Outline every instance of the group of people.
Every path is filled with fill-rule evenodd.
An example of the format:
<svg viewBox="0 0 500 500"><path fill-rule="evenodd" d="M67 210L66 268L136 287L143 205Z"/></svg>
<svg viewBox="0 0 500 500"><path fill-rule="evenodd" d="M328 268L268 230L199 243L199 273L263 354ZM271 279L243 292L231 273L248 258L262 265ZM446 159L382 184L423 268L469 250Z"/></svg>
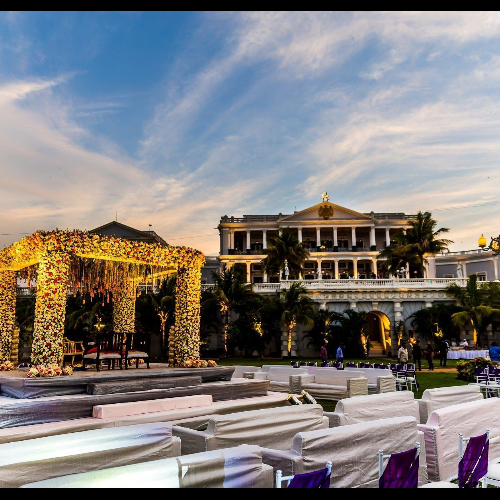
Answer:
<svg viewBox="0 0 500 500"><path fill-rule="evenodd" d="M412 347L412 357L417 369L422 372L422 359L426 360L428 364L428 371L434 371L434 358L437 353L439 356L441 367L446 368L447 362L448 352L450 348L449 342L444 338L440 343L438 350L436 352L429 342L424 350L420 344L420 340L417 340ZM398 352L398 360L400 364L407 364L409 359L409 355L407 343L403 341Z"/></svg>

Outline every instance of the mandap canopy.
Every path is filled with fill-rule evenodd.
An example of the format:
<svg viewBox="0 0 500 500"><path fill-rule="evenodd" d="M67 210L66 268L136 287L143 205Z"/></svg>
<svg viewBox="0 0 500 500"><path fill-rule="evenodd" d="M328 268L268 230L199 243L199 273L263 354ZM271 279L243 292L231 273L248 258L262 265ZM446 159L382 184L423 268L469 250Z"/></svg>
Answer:
<svg viewBox="0 0 500 500"><path fill-rule="evenodd" d="M136 288L139 283L158 279L170 274L177 274L174 345L176 365L189 357L199 358L199 336L201 268L206 260L201 252L190 248L165 246L98 235L80 231L55 231L48 232L39 231L0 251L0 362L9 360L15 323L15 313L17 278L21 277L27 279L29 283L36 279L36 301L32 363L48 366L62 362L66 299L69 293L88 292L113 298L113 327L116 332L134 332Z"/></svg>

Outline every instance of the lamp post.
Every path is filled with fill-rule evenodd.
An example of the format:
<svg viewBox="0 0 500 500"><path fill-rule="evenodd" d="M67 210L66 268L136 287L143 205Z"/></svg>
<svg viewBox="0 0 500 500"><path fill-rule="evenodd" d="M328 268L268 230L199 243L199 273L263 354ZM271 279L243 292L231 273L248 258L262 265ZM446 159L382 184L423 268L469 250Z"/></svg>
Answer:
<svg viewBox="0 0 500 500"><path fill-rule="evenodd" d="M485 238L482 234L478 241L478 244L481 249L485 251L491 251L496 255L500 255L500 234L499 236L495 238L491 237L491 241L489 245L487 245L487 241L486 236Z"/></svg>

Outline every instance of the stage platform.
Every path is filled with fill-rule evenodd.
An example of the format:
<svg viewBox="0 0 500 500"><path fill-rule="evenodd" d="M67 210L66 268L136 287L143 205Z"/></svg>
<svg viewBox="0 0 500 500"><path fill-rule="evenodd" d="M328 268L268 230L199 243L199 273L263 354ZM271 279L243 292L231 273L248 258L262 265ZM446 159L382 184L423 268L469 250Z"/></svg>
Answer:
<svg viewBox="0 0 500 500"><path fill-rule="evenodd" d="M151 364L149 370L143 364L139 369L131 368L127 370L103 370L98 372L94 369L83 372L76 372L71 376L65 377L26 379L27 372L20 371L0 372L0 391L2 396L7 396L18 399L31 399L58 396L65 396L83 394L88 394L90 386L95 386L101 384L110 384L114 382L118 385L122 382L130 382L129 387L135 382L140 390L155 389L153 381L157 383L161 380L190 377L200 377L203 384L212 382L229 381L234 371L234 367L223 367L191 369L185 368L170 368L163 364ZM186 384L178 383L182 386Z"/></svg>
<svg viewBox="0 0 500 500"><path fill-rule="evenodd" d="M36 399L11 399L7 404L0 397L0 428L7 428L51 422L55 422L92 417L94 406L130 402L144 401L196 395L211 395L214 402L261 397L268 395L269 381L244 381L240 379L235 381L215 382L209 382L193 386L115 394L95 395L72 395L40 398Z"/></svg>

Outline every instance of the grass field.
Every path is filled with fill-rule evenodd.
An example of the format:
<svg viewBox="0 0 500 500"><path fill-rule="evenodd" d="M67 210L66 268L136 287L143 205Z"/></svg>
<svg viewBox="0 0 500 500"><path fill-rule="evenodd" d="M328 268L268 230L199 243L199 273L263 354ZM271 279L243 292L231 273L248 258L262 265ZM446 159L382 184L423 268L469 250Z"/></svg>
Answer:
<svg viewBox="0 0 500 500"><path fill-rule="evenodd" d="M422 394L426 389L469 384L467 382L457 379L457 370L456 372L457 361L448 361L446 370L439 368L439 360L434 360L435 372L429 372L425 361L422 362L422 371L417 373L417 380L420 386L419 390L415 392L415 398L421 398ZM274 359L268 358L264 359L232 358L220 360L217 363L222 366L230 366L234 365L243 366L259 366L271 364L290 366L290 360L286 359ZM317 401L324 407L325 411L334 411L336 403L329 401ZM370 363L387 363L395 361L387 358L381 359L369 359ZM353 360L344 360L351 362L365 362L367 360L355 359ZM320 360L312 359L306 361L317 362L320 366Z"/></svg>

